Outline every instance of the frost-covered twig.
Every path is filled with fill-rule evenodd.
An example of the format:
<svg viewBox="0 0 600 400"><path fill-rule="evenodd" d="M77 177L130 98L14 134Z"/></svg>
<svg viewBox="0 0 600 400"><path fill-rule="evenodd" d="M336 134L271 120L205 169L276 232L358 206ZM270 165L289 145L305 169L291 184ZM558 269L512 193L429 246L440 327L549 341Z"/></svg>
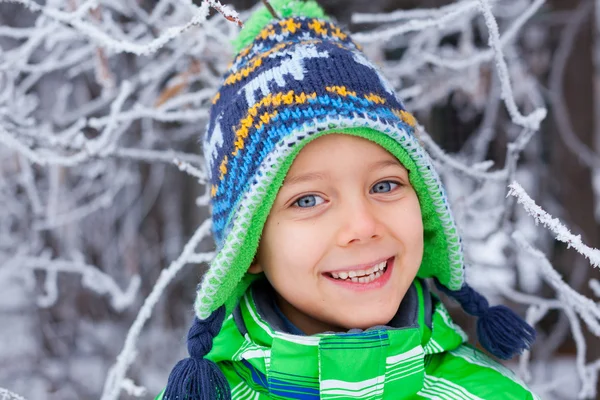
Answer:
<svg viewBox="0 0 600 400"><path fill-rule="evenodd" d="M71 209L65 213L55 214L52 215L51 219L41 221L37 221L31 226L35 230L47 230L56 228L65 225L74 223L94 213L110 207L112 205L117 192L123 187L116 183L115 186L108 191L98 196L84 205Z"/></svg>
<svg viewBox="0 0 600 400"><path fill-rule="evenodd" d="M473 151L472 158L474 162L480 162L484 160L489 147L489 144L496 133L496 126L500 107L500 90L499 79L495 73L490 84L490 92L484 113L484 118L480 127L472 139L473 143L472 147Z"/></svg>
<svg viewBox="0 0 600 400"><path fill-rule="evenodd" d="M424 58L430 63L439 66L447 68L460 70L487 62L493 60L496 54L494 48L481 50L467 57L453 58L440 57L438 54L423 54ZM513 42L516 38L518 33L525 24L539 9L546 0L537 0L530 4L529 7L516 18L497 41L497 47L503 49Z"/></svg>
<svg viewBox="0 0 600 400"><path fill-rule="evenodd" d="M136 397L140 397L144 396L147 392L146 388L137 386L131 379L127 378L123 380L122 387L125 392L130 395Z"/></svg>
<svg viewBox="0 0 600 400"><path fill-rule="evenodd" d="M0 142L7 147L17 151L24 156L30 161L34 163L42 165L46 164L46 161L37 154L26 145L22 143L10 134L0 125Z"/></svg>
<svg viewBox="0 0 600 400"><path fill-rule="evenodd" d="M114 150L114 157L149 163L172 163L174 159L180 160L183 162L194 164L203 164L203 159L200 155L187 153L183 153L171 150L154 150L130 148L118 148Z"/></svg>
<svg viewBox="0 0 600 400"><path fill-rule="evenodd" d="M164 33L149 42L142 44L116 39L99 29L94 25L81 19L75 18L70 13L66 13L49 6L41 6L31 0L9 0L12 2L20 3L35 12L41 12L49 18L66 25L70 25L80 33L86 36L97 45L116 52L126 52L138 55L147 55L155 52L163 46L184 32L195 26L201 25L206 19L208 15L209 2L203 2L201 6L195 9L191 19L187 23L167 29Z"/></svg>
<svg viewBox="0 0 600 400"><path fill-rule="evenodd" d="M472 1L465 1L451 7L447 7L446 12L442 12L438 13L432 18L425 19L421 20L417 19L412 19L399 26L382 30L367 34L358 33L353 36L355 40L365 43L371 43L377 41L386 41L393 37L412 32L432 28L443 29L445 25L459 17L462 18L468 18L470 13L474 13L477 8L477 3Z"/></svg>
<svg viewBox="0 0 600 400"><path fill-rule="evenodd" d="M130 95L134 88L131 82L127 81L123 81L120 88L119 93L110 106L110 112L107 117L107 121L102 132L95 138L86 142L85 148L88 153L93 156L97 154L102 155L108 154L114 147L114 142L113 138L117 123L115 116L119 114L128 96Z"/></svg>
<svg viewBox="0 0 600 400"><path fill-rule="evenodd" d="M111 277L94 266L79 262L41 257L21 256L23 257L15 257L4 264L0 270L0 279L4 280L13 275L23 274L30 270L43 271L54 276L57 272L81 274L83 286L101 295L108 294L112 307L117 311L122 311L128 307L135 301L135 297L138 293L141 282L140 277L136 275L132 277L126 289L122 290ZM50 290L53 294L49 297L55 301L44 301L45 306L53 305L57 298L58 292L55 279L46 282L51 285Z"/></svg>
<svg viewBox="0 0 600 400"><path fill-rule="evenodd" d="M524 207L528 214L532 216L537 223L540 223L554 233L556 239L567 244L570 247L572 247L587 258L594 267L600 267L600 250L588 246L583 243L580 235L573 235L558 219L554 218L545 211L534 202L517 182L514 182L508 186L510 189L507 196L512 196L516 197L518 203Z"/></svg>
<svg viewBox="0 0 600 400"><path fill-rule="evenodd" d="M189 263L190 259L199 243L210 233L211 224L211 220L207 219L196 231L187 243L179 257L169 265L169 267L163 270L160 275L150 294L146 297L145 301L128 333L122 350L117 358L117 362L110 370L104 386L101 400L117 400L122 389L127 370L135 358L136 354L136 344L145 323L150 317L154 307L167 286L184 266ZM213 253L205 253L203 259L204 263L210 261L214 255ZM195 256L194 262L199 262L201 257Z"/></svg>
<svg viewBox="0 0 600 400"><path fill-rule="evenodd" d="M356 24L365 23L378 23L378 24L405 20L426 19L438 19L448 14L456 12L457 9L466 10L477 6L477 0L470 0L466 1L462 1L437 8L425 9L407 9L397 10L387 13L374 14L356 13L352 15L352 22Z"/></svg>
<svg viewBox="0 0 600 400"><path fill-rule="evenodd" d="M421 140L435 159L441 161L446 166L454 169L465 175L478 180L502 181L506 179L508 171L504 170L489 172L485 170L490 167L489 163L477 165L468 165L455 159L444 152L444 150L439 147L421 125L418 129Z"/></svg>
<svg viewBox="0 0 600 400"><path fill-rule="evenodd" d="M234 22L242 28L243 24L237 12L233 9L226 5L222 5L219 1L215 0L207 0L207 3L213 8L223 15L227 20Z"/></svg>
<svg viewBox="0 0 600 400"><path fill-rule="evenodd" d="M600 298L600 281L599 281L595 279L591 279L589 283L590 288L591 288L595 295L596 296Z"/></svg>
<svg viewBox="0 0 600 400"><path fill-rule="evenodd" d="M174 159L174 163L177 165L180 170L189 174L197 179L199 183L206 183L207 179L207 174L203 171L201 169L197 168L192 165L188 163L178 159Z"/></svg>
<svg viewBox="0 0 600 400"><path fill-rule="evenodd" d="M518 247L533 258L540 270L540 275L556 290L559 301L540 299L535 296L530 296L517 293L508 288L499 288L503 293L513 300L527 304L534 305L535 309L529 309L533 314L528 314L530 322L535 323L540 320L552 309L561 309L567 317L577 349L576 364L579 378L581 382L580 399L592 398L596 393L595 383L596 375L586 364L585 358L587 346L579 319L583 319L590 330L595 336L600 337L600 305L585 297L575 291L565 283L543 254L529 244L520 232L516 231L512 236ZM520 367L526 377L531 377L528 367L528 353L520 361Z"/></svg>
<svg viewBox="0 0 600 400"><path fill-rule="evenodd" d="M578 293L565 283L560 275L541 252L529 245L521 233L517 231L513 234L513 238L518 247L533 257L538 264L541 273L544 278L560 295L561 300L565 302L564 307L569 307L579 314L586 323L589 328L596 336L600 337L600 306L590 299Z"/></svg>
<svg viewBox="0 0 600 400"><path fill-rule="evenodd" d="M524 127L535 131L538 130L541 122L546 116L547 112L545 108L538 108L530 114L526 116L520 113L515 101L510 82L510 78L507 65L501 49L499 31L497 23L492 13L491 6L488 0L479 0L479 7L484 16L489 33L489 46L493 49L496 61L496 67L499 75L501 87L501 98L504 100L513 122ZM539 8L546 0L535 0L532 6L535 5Z"/></svg>
<svg viewBox="0 0 600 400"><path fill-rule="evenodd" d="M8 389L0 388L0 400L25 400L25 398L12 392L7 390Z"/></svg>

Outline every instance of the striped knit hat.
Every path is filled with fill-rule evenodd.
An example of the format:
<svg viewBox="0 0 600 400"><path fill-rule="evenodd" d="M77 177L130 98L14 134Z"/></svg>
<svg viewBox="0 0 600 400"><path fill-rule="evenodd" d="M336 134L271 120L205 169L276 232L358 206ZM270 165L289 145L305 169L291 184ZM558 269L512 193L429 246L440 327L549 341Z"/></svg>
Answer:
<svg viewBox="0 0 600 400"><path fill-rule="evenodd" d="M421 206L424 231L424 253L418 277L433 278L440 289L460 302L466 312L478 317L478 339L489 352L501 358L509 358L527 348L534 338L534 330L505 306L489 307L486 300L465 283L462 246L443 186L429 158L414 134L415 120L396 96L391 86L366 58L351 37L327 17L315 2L273 0L272 4L281 18L276 20L265 7L255 12L245 24L235 44L237 54L212 102L209 122L203 145L211 186L213 231L217 246L217 254L198 289L195 305L196 318L188 336L188 347L191 357L178 363L170 375L164 399L229 399L229 386L215 364L203 358L211 349L213 337L219 332L223 319L230 314L242 295L256 277L246 273L257 251L262 230L278 191L296 155L309 141L330 133L340 133L358 136L379 144L396 157L407 169Z"/></svg>

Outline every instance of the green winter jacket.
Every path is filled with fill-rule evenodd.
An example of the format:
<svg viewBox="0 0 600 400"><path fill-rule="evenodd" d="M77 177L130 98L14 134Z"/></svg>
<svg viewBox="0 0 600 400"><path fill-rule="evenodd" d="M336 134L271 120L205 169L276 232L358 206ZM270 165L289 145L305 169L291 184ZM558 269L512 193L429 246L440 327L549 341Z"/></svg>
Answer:
<svg viewBox="0 0 600 400"><path fill-rule="evenodd" d="M485 399L520 400L537 398L511 371L466 343L467 338L462 329L453 323L444 305L431 293L423 281L415 280L404 299L397 314L388 326L373 327L365 331L353 330L346 333L327 333L310 336L287 334L289 321L283 320L273 304L272 288L265 281L257 282L247 290L234 312L225 320L222 330L215 339L213 350L206 356L220 367L230 384L233 400L294 399L366 399L379 400L422 399L465 400Z"/></svg>

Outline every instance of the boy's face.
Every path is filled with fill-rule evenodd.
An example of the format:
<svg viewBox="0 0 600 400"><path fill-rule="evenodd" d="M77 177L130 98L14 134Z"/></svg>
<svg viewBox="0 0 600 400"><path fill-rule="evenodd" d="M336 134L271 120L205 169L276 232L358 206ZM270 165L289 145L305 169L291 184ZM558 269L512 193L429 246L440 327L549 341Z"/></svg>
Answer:
<svg viewBox="0 0 600 400"><path fill-rule="evenodd" d="M295 159L277 196L263 231L255 264L250 267L249 273L263 272L278 294L278 304L283 312L297 326L308 335L326 331L342 331L354 328L364 329L377 325L387 324L394 316L421 263L423 251L423 228L419 203L415 191L409 182L408 171L385 149L366 139L340 134L329 134L314 140L303 148Z"/></svg>

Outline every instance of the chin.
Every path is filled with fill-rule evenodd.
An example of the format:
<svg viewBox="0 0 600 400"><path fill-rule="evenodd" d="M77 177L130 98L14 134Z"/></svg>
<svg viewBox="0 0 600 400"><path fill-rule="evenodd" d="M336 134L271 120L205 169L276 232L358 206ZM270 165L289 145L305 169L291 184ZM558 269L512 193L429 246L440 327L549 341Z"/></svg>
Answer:
<svg viewBox="0 0 600 400"><path fill-rule="evenodd" d="M394 308L396 309L381 311L375 314L370 310L365 313L355 313L345 319L341 325L348 330L353 329L360 329L365 330L374 326L387 325L394 317L397 311L398 307Z"/></svg>

